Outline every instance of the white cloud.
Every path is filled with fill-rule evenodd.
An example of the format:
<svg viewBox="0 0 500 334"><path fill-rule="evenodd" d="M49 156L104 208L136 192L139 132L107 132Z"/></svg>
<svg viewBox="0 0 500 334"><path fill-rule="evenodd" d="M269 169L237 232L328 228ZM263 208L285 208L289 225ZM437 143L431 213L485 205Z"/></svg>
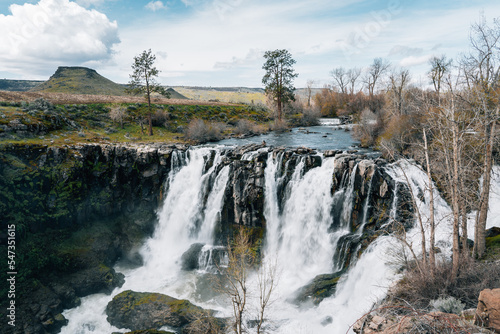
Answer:
<svg viewBox="0 0 500 334"><path fill-rule="evenodd" d="M433 55L425 55L423 56L418 57L414 56L410 56L405 58L400 61L400 66L405 67L409 67L421 65L427 63L432 56Z"/></svg>
<svg viewBox="0 0 500 334"><path fill-rule="evenodd" d="M238 67L242 67L249 64L253 64L256 60L261 59L262 59L264 52L263 50L253 49L251 49L247 54L245 57L232 57L232 61L219 61L215 63L214 68L217 69L226 69Z"/></svg>
<svg viewBox="0 0 500 334"><path fill-rule="evenodd" d="M165 9L166 7L162 1L151 1L144 7L150 10L155 11L162 9Z"/></svg>
<svg viewBox="0 0 500 334"><path fill-rule="evenodd" d="M117 22L112 22L103 14L95 10L88 10L75 3L68 0L41 0L36 4L10 5L11 15L0 15L0 46L0 64L8 64L8 68L0 65L0 70L15 72L24 69L38 71L42 70L47 71L46 66L56 66L66 64L72 64L77 65L93 61L105 61L111 58L113 51L113 46L119 42Z"/></svg>
<svg viewBox="0 0 500 334"><path fill-rule="evenodd" d="M326 15L319 18L314 14L319 11L338 9L341 5L330 0L311 0L311 3L297 0L288 1L285 5L282 1L272 2L259 0L231 2L233 6L221 17L217 7L205 4L204 10L195 10L181 20L160 19L141 25L121 27L122 42L118 48L119 52L115 57L117 64L125 64L115 81L122 82L126 81L131 61L134 55L150 48L158 55L158 51L163 50L168 51L168 58L157 58L157 66L161 71L160 76L165 78L165 83L186 85L209 81L211 85L245 85L256 87L261 85L263 59L262 55L265 50L288 49L297 61L297 71L301 76L295 81L299 86L308 79L328 79L330 70L337 66L354 66L346 63L339 64L335 61L343 61L344 58L331 53L335 51L335 41L343 36L353 25L341 16L333 17ZM313 73L319 66L307 66L310 57L314 58L313 62L323 64L324 73ZM184 77L176 79L169 73L184 73ZM155 30L155 34L147 33Z"/></svg>

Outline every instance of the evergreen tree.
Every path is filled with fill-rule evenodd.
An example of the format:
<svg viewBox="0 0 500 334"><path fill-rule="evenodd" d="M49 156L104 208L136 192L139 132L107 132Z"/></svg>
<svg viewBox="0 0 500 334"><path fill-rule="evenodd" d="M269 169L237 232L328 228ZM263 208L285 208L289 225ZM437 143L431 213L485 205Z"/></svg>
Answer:
<svg viewBox="0 0 500 334"><path fill-rule="evenodd" d="M134 62L132 65L133 72L130 76L129 88L127 90L128 93L133 94L144 94L148 104L148 111L149 135L153 136L152 121L151 97L152 93L158 93L168 98L170 97L170 93L165 90L156 80L160 71L154 67L154 63L157 57L152 53L150 48L148 51L144 51L138 56L134 57Z"/></svg>
<svg viewBox="0 0 500 334"><path fill-rule="evenodd" d="M283 50L266 51L264 55L265 61L263 68L266 72L261 82L265 85L265 92L276 102L277 110L277 117L278 121L282 121L283 111L283 105L290 101L295 101L294 94L293 79L299 75L295 73L293 66L296 61L295 61L288 50L282 49Z"/></svg>

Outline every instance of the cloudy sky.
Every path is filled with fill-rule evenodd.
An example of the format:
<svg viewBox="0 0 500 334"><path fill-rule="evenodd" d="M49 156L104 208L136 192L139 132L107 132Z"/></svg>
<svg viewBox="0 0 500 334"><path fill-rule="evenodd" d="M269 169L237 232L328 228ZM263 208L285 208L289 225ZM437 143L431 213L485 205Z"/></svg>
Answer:
<svg viewBox="0 0 500 334"><path fill-rule="evenodd" d="M455 59L468 50L470 25L484 15L489 22L500 15L500 0L239 0L161 0L145 1L123 0L18 0L0 0L0 78L46 80L60 66L86 66L119 83L128 83L133 57L150 48L157 56L156 66L161 70L159 81L166 85L232 86L261 87L263 54L267 50L288 49L296 61L295 69L299 75L295 82L296 87L303 87L308 80L315 80L318 87L332 81L330 71L337 67L368 67L376 57L386 58L395 67L408 67L412 73L414 82L425 81L428 59L434 55L444 55Z"/></svg>

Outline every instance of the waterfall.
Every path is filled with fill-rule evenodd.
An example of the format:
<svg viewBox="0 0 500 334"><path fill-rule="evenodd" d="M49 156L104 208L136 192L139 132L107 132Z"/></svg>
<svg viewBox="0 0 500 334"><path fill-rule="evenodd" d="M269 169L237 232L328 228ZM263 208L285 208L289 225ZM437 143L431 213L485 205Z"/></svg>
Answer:
<svg viewBox="0 0 500 334"><path fill-rule="evenodd" d="M272 257L277 257L278 263L286 263L286 267L282 268L282 274L281 283L285 289L284 293L290 293L317 275L329 272L333 269L333 258L336 248L336 243L341 235L349 232L341 229L332 233L329 231L332 223L331 213L334 197L331 193L334 158L324 159L322 165L305 172L305 166L303 158L298 162L292 175L285 188L285 200L282 211L278 210L277 195L278 185L282 180L278 166L282 165L283 155L278 155L275 159L270 155L268 159L268 170L266 170L266 206L267 233L265 254Z"/></svg>
<svg viewBox="0 0 500 334"><path fill-rule="evenodd" d="M72 334L109 333L121 330L112 326L106 321L105 310L107 304L113 296L125 290L167 293L179 297L185 295L184 287L180 288L182 277L179 260L184 251L188 249L190 245L197 242L208 243L212 241L213 227L217 220L222 204L223 193L228 179L228 168L217 169L221 156L220 151L207 148L198 148L185 153L174 152L171 159L172 167L166 183L167 193L162 206L158 213L158 224L152 237L146 241L140 252L144 260L144 265L138 269L116 268L125 274L125 284L119 289L115 289L111 296L98 294L82 298L81 306L63 313L69 320L69 325L62 328L62 333Z"/></svg>
<svg viewBox="0 0 500 334"><path fill-rule="evenodd" d="M278 150L259 149L242 155L238 160L239 166L252 163L264 153L264 181L264 212L266 232L262 251L265 259L277 260L280 277L276 292L276 301L269 310L267 328L268 332L276 334L295 333L343 333L380 298L385 295L389 286L397 277L394 268L387 262L387 252L394 247L394 240L389 236L380 237L364 249L359 259L352 258L347 265L347 258L362 246L357 245L369 220L373 204L370 200L374 179L368 180L368 195L354 207L355 198L360 198L356 183L356 176L360 169L355 164L339 178L338 187L334 187L335 157L325 157L320 153L313 157L318 163L311 163L311 157ZM131 269L117 267L116 270L125 274L125 285L108 296L99 294L82 298L82 306L64 312L70 323L61 332L74 334L109 333L120 330L107 323L104 309L113 296L127 289L163 293L179 298L186 298L203 306L220 311L219 316L231 316L231 309L218 301L195 299L197 279L208 273L214 274L218 269L214 264L227 265L227 255L223 246L215 245L214 231L220 222L225 200L231 200L228 192L234 167L221 149L204 147L172 154L170 175L166 181L164 202L158 212L158 222L153 236L146 241L140 252L144 260L143 267ZM303 305L299 307L289 301L296 291L320 274L330 274L336 272L346 272L339 281L335 294L325 299L318 305ZM399 168L394 165L386 168L387 173L396 181L387 210L392 217L396 216L400 200L396 198L404 182ZM195 243L200 251L197 258L198 270L187 272L181 269L180 257ZM413 165L408 164L403 167L409 175L416 194L425 192L426 175ZM443 199L436 193L440 219L444 221L448 209ZM350 221L355 219L354 211L357 215L359 226L354 232ZM253 302L249 301L248 320L253 320ZM443 222L440 230L445 241L447 223ZM425 211L425 198L417 202L419 209ZM252 276L249 281L250 286L256 284ZM255 173L248 177L255 178Z"/></svg>

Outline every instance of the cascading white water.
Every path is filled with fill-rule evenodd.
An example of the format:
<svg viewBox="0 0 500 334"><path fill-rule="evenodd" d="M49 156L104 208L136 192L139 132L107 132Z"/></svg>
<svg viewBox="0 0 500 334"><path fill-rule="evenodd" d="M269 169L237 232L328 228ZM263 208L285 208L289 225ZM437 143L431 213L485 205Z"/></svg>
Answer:
<svg viewBox="0 0 500 334"><path fill-rule="evenodd" d="M70 320L68 326L63 327L62 333L70 334L109 333L120 330L106 322L105 307L112 297L122 291L129 289L139 291L166 293L173 296L182 297L185 291L179 287L181 274L179 259L192 243L199 242L208 243L212 242L212 233L214 224L221 209L223 194L228 178L228 168L223 168L216 176L213 187L207 187L220 159L220 151L215 156L213 165L204 173L205 163L213 151L207 148L200 148L186 152L189 157L181 157L175 152L172 157L172 167L167 183L168 191L163 205L158 214L159 221L153 236L146 242L141 251L145 264L139 268L131 270L117 268L125 274L125 283L123 287L114 291L111 296L100 294L90 296L82 299L82 305L74 309L64 312L65 317ZM206 206L203 202L206 195L205 191L209 191ZM201 211L205 206L210 209Z"/></svg>
<svg viewBox="0 0 500 334"><path fill-rule="evenodd" d="M355 169L350 175L346 174L339 190L331 194L335 158L323 158L321 166L307 170L305 160L299 157L293 171L289 171L290 160L283 164L283 153L269 154L265 171L265 214L267 230L264 251L264 258L277 260L280 277L273 304L268 310L266 328L274 334L297 333L342 334L379 299L385 295L389 286L397 277L388 260L388 251L396 246L390 237L381 237L370 245L339 282L335 295L322 301L318 306L300 308L286 301L291 294L319 274L330 273L340 269L333 261L339 238L351 232L347 223L351 216ZM117 268L125 274L125 285L110 296L99 294L82 298L82 306L64 313L70 324L62 329L62 333L71 334L109 333L120 330L108 324L104 312L107 304L115 294L127 289L165 293L178 298L190 298L193 294L193 276L212 271L214 252L224 252L220 246L212 246L214 227L220 214L224 193L229 177L229 167L217 168L220 157L219 150L213 157L213 149L199 148L190 151L186 154L173 154L172 159L172 170L166 185L167 191L163 206L158 214L159 222L154 234L145 244L141 251L145 265L134 270ZM405 170L415 194L424 193L424 200L416 199L418 207L425 216L427 210L426 175L414 165L404 162L403 169L393 165L387 168L388 173L398 182L407 183L401 172ZM197 242L205 244L200 255L201 270L197 273L185 273L180 270L179 258L192 244ZM449 208L436 191L436 209L440 223L438 239L449 240L449 224L445 221ZM230 316L231 309L224 309L220 305L209 302L201 306L221 310L221 316ZM340 208L340 221L333 226L332 207ZM248 319L253 319L256 300L250 300ZM398 200L394 200L391 215L395 218ZM214 158L214 162L207 171L206 160ZM256 155L250 151L244 158L253 159ZM366 222L367 208L364 208L362 220ZM418 243L417 233L408 233L409 237L415 237ZM250 286L255 286L255 277L251 277Z"/></svg>
<svg viewBox="0 0 500 334"><path fill-rule="evenodd" d="M322 166L314 168L304 173L305 164L303 159L298 163L286 187L284 196L285 200L281 214L278 207L277 194L277 188L280 178L277 166L281 164L282 155L275 159L270 155L267 162L268 166L265 179L266 187L266 195L265 212L267 223L267 233L265 254L272 257L277 257L278 263L287 264L282 269L281 281L282 293L289 294L306 283L317 275L331 272L333 268L333 255L336 249L336 243L341 235L349 231L341 229L332 233L330 229L332 222L331 213L334 197L331 193L334 158L324 159Z"/></svg>
<svg viewBox="0 0 500 334"><path fill-rule="evenodd" d="M342 189L340 192L345 193L344 202L347 203L351 203L352 201L353 196L354 192L354 181L358 166L356 165L353 169L351 173L349 178L349 182L346 189ZM342 213L342 217L344 222L347 222L351 220L352 210L352 206L350 205L344 205L343 208Z"/></svg>

